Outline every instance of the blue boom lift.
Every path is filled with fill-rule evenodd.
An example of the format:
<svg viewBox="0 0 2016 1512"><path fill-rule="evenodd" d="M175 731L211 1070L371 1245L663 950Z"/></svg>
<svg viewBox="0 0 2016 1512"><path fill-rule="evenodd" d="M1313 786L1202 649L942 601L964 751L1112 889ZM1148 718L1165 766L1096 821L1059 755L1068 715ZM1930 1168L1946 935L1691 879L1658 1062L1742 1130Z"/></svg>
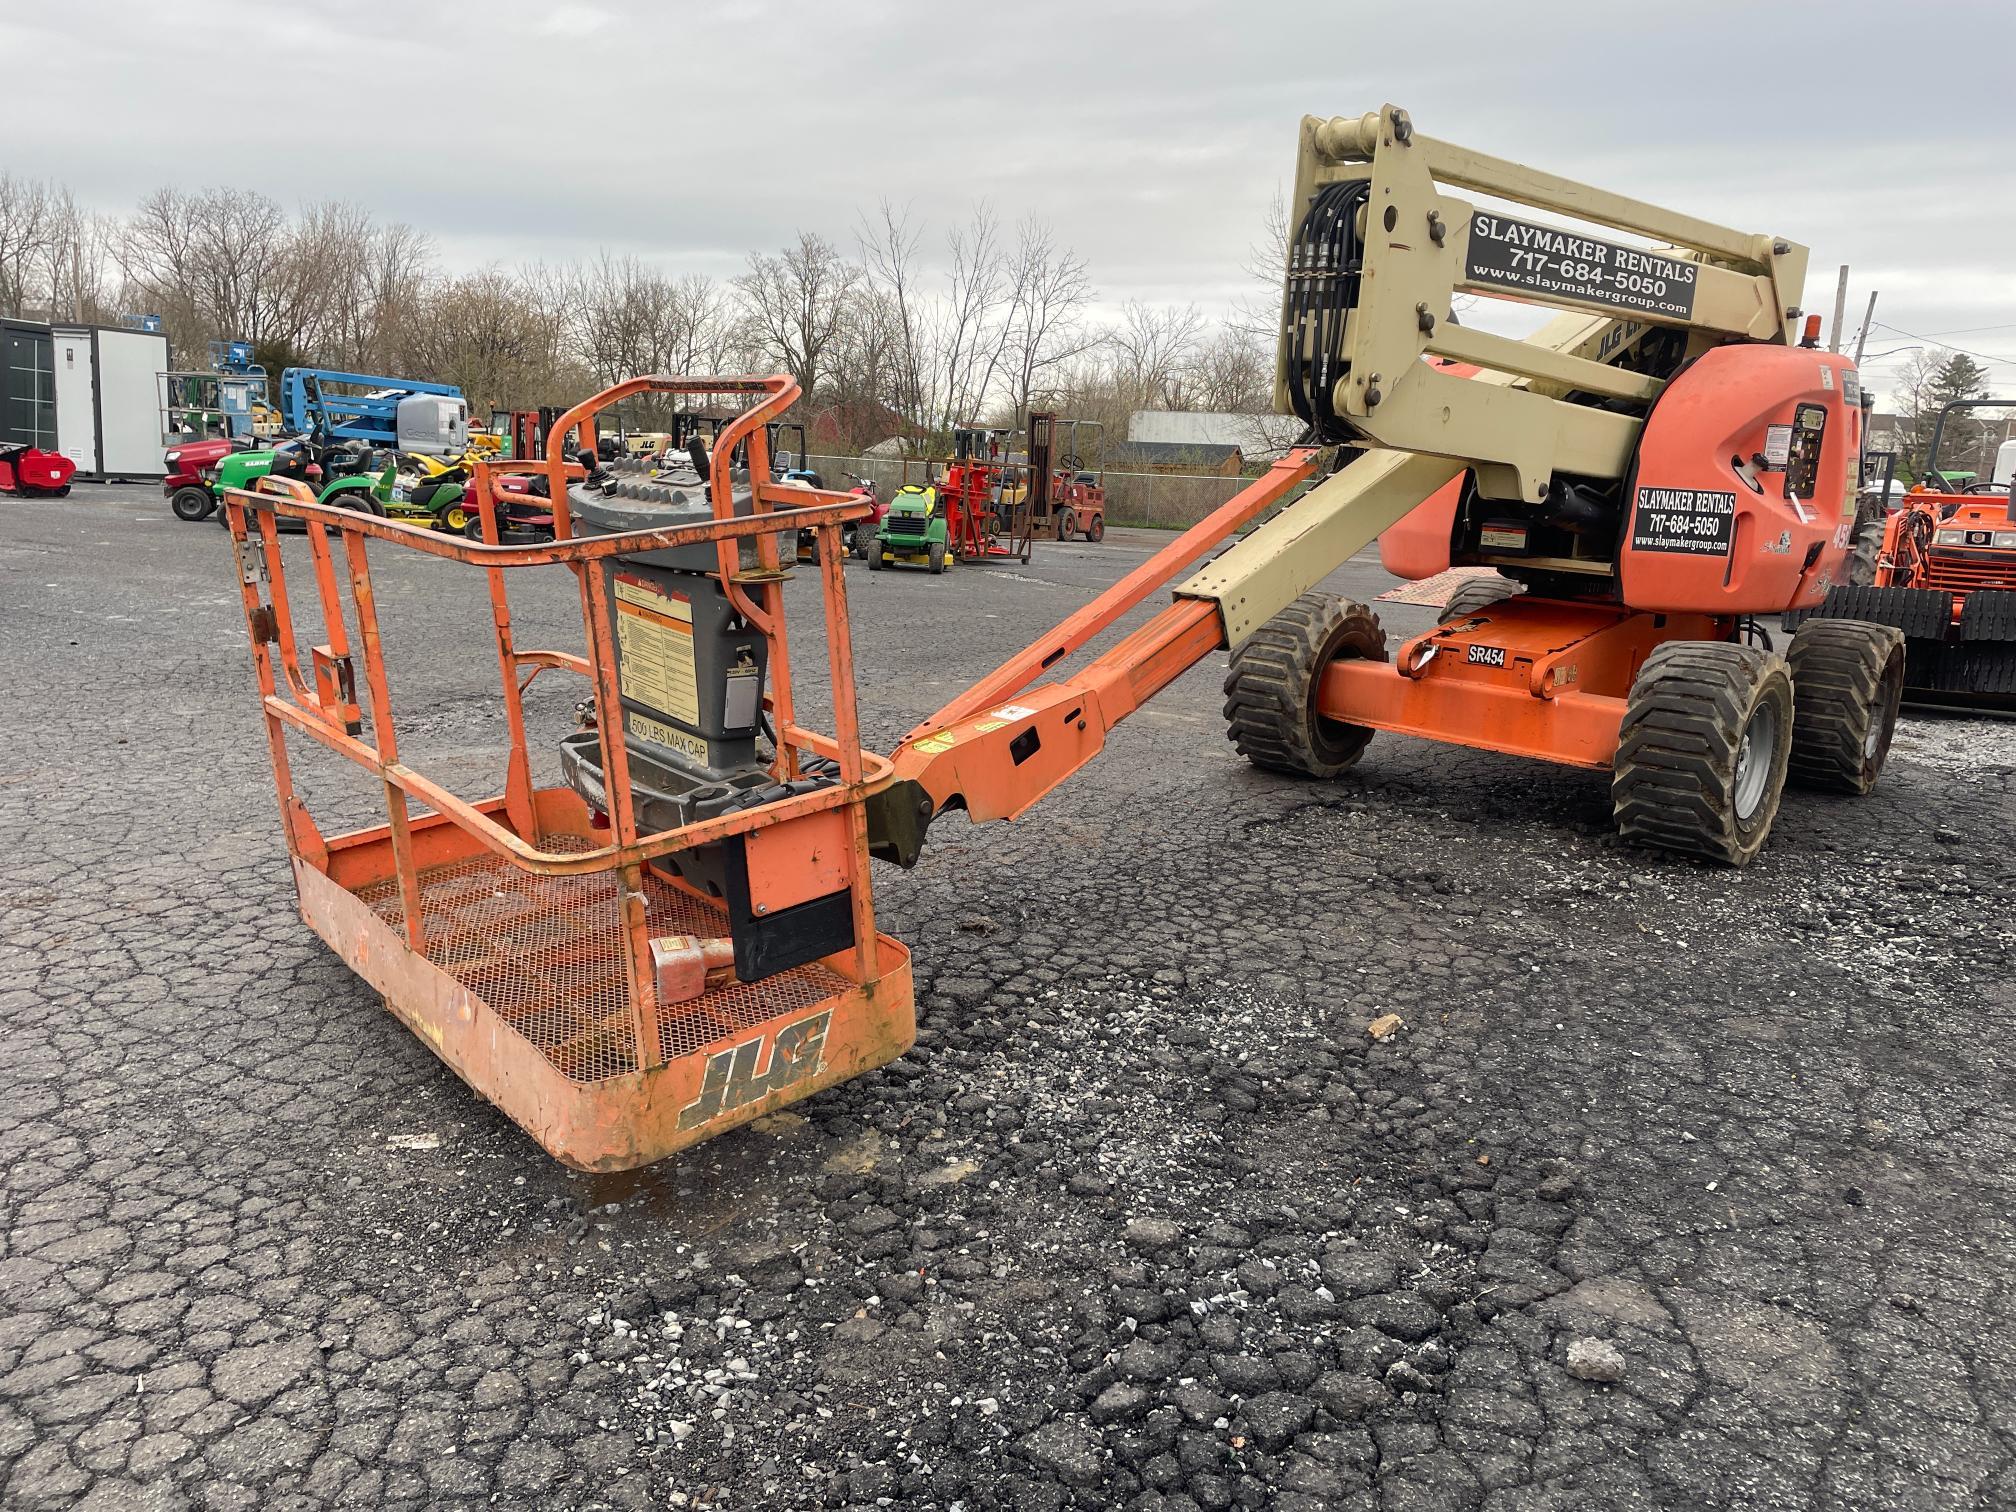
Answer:
<svg viewBox="0 0 2016 1512"><path fill-rule="evenodd" d="M373 446L437 456L460 456L468 448L467 403L459 387L407 379L310 368L288 368L282 373L280 403L283 422L290 431L304 434L318 432L331 441L354 440Z"/></svg>

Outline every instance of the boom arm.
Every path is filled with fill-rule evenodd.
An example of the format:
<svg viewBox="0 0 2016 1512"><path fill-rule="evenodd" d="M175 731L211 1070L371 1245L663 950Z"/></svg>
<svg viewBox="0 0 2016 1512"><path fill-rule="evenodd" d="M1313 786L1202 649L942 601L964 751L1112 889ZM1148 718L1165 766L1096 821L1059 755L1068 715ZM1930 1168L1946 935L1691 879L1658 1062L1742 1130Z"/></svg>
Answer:
<svg viewBox="0 0 2016 1512"><path fill-rule="evenodd" d="M1293 215L1302 217L1287 271L1276 402L1311 422L1310 440L1366 450L1177 586L1175 603L1073 676L1031 690L1032 683L1314 474L1317 453L1301 449L1057 628L910 733L892 756L897 781L869 801L872 851L913 865L932 817L962 807L973 821L1015 817L1093 758L1114 725L1217 648L1234 647L1436 492L1469 474L1482 496L1546 501L1558 472L1614 479L1626 473L1648 407L1677 361L1728 340L1790 341L1806 250L1781 238L1743 233L1416 135L1405 112L1389 106L1360 118L1304 118ZM1653 253L1481 211L1437 191L1438 181L1665 241L1675 250ZM1449 319L1457 290L1555 306L1563 312L1525 341L1468 329ZM1423 359L1434 357L1475 365L1469 378Z"/></svg>
<svg viewBox="0 0 2016 1512"><path fill-rule="evenodd" d="M352 373L326 369L288 368L282 373L280 406L285 425L303 433L321 426L333 439L361 439L377 444L392 444L398 437L398 401L421 394L461 399L463 390L456 386L409 379ZM337 384L370 391L361 393L329 393L325 384Z"/></svg>
<svg viewBox="0 0 2016 1512"><path fill-rule="evenodd" d="M1135 633L1067 679L1025 692L1046 669L1061 662L1316 473L1316 452L1301 448L1052 631L906 735L892 756L897 782L870 802L871 848L878 857L913 865L930 819L949 808L964 808L973 822L1015 817L1099 754L1109 729L1206 656L1239 643L1422 502L1464 473L1463 462L1401 451L1372 451L1327 477L1176 587L1176 601ZM1615 323L1596 316L1563 316L1532 339L1541 348L1573 353L1598 347ZM1486 373L1466 381L1499 388L1527 382L1510 375Z"/></svg>

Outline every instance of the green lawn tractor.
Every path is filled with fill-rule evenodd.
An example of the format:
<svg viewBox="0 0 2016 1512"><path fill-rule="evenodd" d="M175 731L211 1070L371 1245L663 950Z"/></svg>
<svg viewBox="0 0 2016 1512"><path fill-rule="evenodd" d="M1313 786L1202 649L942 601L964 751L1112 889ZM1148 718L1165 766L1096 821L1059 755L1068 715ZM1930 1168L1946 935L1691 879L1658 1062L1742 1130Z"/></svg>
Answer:
<svg viewBox="0 0 2016 1512"><path fill-rule="evenodd" d="M319 447L308 441L291 440L266 449L237 452L222 458L217 466L215 489L250 489L259 478L270 476L296 479L317 488L317 502L385 516L401 506L395 494L396 464L388 463L376 473L367 470L375 458L369 449L347 446ZM220 525L228 523L226 512L220 508L215 515Z"/></svg>
<svg viewBox="0 0 2016 1512"><path fill-rule="evenodd" d="M943 573L947 559L949 531L935 486L905 485L894 495L875 535L869 539L866 554L871 571L893 563L912 565L923 563L932 574Z"/></svg>

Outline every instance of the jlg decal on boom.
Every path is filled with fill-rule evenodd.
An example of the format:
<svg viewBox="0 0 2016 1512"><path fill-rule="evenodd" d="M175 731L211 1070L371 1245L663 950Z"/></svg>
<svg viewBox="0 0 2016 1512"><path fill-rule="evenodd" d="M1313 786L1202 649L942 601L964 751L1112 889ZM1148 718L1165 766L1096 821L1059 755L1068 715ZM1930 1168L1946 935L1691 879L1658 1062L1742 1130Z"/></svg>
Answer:
<svg viewBox="0 0 2016 1512"><path fill-rule="evenodd" d="M758 1065L765 1044L762 1035L713 1054L708 1059L699 1096L679 1112L679 1128L692 1129L814 1075L822 1068L824 1043L831 1013L823 1010L776 1031L767 1068L759 1072Z"/></svg>

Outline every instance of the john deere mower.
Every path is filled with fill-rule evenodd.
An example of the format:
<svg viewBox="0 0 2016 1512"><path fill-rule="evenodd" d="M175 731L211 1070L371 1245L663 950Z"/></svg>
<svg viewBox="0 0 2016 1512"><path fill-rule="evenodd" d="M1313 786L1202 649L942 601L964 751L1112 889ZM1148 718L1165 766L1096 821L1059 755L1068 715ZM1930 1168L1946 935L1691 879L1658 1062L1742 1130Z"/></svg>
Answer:
<svg viewBox="0 0 2016 1512"><path fill-rule="evenodd" d="M892 498L877 534L868 540L867 557L870 570L880 570L887 564L925 565L931 574L942 574L947 559L949 532L936 487L928 485L903 485Z"/></svg>

